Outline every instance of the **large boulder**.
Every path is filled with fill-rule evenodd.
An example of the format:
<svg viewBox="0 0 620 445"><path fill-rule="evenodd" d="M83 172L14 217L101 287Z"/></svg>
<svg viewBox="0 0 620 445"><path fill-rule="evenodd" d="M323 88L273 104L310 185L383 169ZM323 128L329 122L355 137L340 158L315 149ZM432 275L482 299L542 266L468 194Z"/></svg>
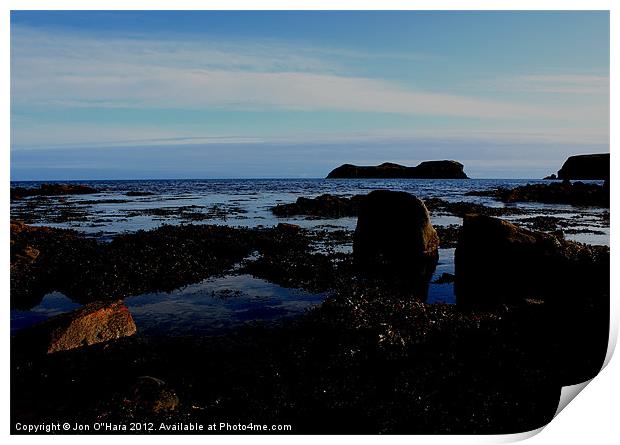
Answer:
<svg viewBox="0 0 620 445"><path fill-rule="evenodd" d="M439 161L426 161L421 163L415 167L410 167L388 162L375 166L358 166L351 164L344 164L331 171L327 177L328 179L335 178L390 178L451 179L467 179L467 175L463 172L463 164L452 160L441 160Z"/></svg>
<svg viewBox="0 0 620 445"><path fill-rule="evenodd" d="M503 304L518 304L530 299L556 302L560 299L567 300L571 298L605 294L609 287L609 249L603 246L590 246L565 240L560 236L527 230L500 219L479 215L467 215L464 219L455 254L455 291L458 304L463 307L491 307Z"/></svg>
<svg viewBox="0 0 620 445"><path fill-rule="evenodd" d="M470 215L465 218L455 256L456 275L455 290L458 308L468 311L492 311L499 314L506 313L506 321L510 322L511 314L521 314L519 321L515 323L515 329L502 335L518 339L534 335L546 359L560 371L562 385L572 385L591 378L601 369L607 349L609 329L609 292L610 288L609 249L605 246L591 246L564 240L560 237L526 230L504 221L486 216ZM500 305L509 307L508 313L499 309Z"/></svg>
<svg viewBox="0 0 620 445"><path fill-rule="evenodd" d="M596 179L601 180L610 177L610 153L599 154L579 155L569 157L558 172L558 179Z"/></svg>
<svg viewBox="0 0 620 445"><path fill-rule="evenodd" d="M384 190L376 190L367 195L360 206L353 247L354 261L363 271L387 275L413 283L418 290L421 298L426 296L425 291L438 259L439 238L431 223L428 211L422 201L409 193Z"/></svg>
<svg viewBox="0 0 620 445"><path fill-rule="evenodd" d="M18 335L18 342L33 351L44 351L49 354L118 339L122 337L131 336L137 332L136 326L129 310L122 301L118 300L113 302L93 302L71 312L53 317L46 321L26 330Z"/></svg>

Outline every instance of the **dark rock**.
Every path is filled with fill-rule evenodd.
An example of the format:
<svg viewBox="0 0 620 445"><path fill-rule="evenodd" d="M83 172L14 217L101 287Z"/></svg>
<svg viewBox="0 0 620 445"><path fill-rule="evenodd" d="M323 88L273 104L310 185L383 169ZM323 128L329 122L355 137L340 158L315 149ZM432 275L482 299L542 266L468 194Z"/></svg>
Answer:
<svg viewBox="0 0 620 445"><path fill-rule="evenodd" d="M561 232L560 224L561 226L562 221L559 217L547 216L542 215L529 218L524 218L519 221L520 224L529 224L532 229L537 231L552 232Z"/></svg>
<svg viewBox="0 0 620 445"><path fill-rule="evenodd" d="M129 309L119 300L114 302L96 302L88 304L71 312L53 317L18 334L21 341L26 343L32 351L44 351L49 354L118 339L122 337L130 336L136 333L136 327Z"/></svg>
<svg viewBox="0 0 620 445"><path fill-rule="evenodd" d="M556 175L557 174L552 174L550 175L545 177L542 179L549 180L554 180L558 179Z"/></svg>
<svg viewBox="0 0 620 445"><path fill-rule="evenodd" d="M349 198L326 194L314 198L299 197L295 203L279 204L271 208L272 212L279 217L286 217L302 215L324 218L335 218L357 216L359 211L360 204L366 195L356 195ZM473 213L494 216L499 216L509 214L523 214L524 210L513 207L489 207L479 204L467 202L449 202L440 198L424 198L424 204L430 212L442 212L462 216Z"/></svg>
<svg viewBox="0 0 620 445"><path fill-rule="evenodd" d="M501 304L523 309L527 315L519 324L520 338L530 335L527 331L533 322L544 328L537 339L544 347L546 359L553 363L564 385L585 381L600 370L606 353L609 331L610 263L609 248L605 246L591 246L564 240L551 235L521 229L502 220L481 216L471 216L465 218L455 257L456 280L455 287L457 306L463 310L498 308ZM534 320L532 310L538 314Z"/></svg>
<svg viewBox="0 0 620 445"><path fill-rule="evenodd" d="M479 204L467 202L449 202L440 198L428 198L423 200L429 212L443 212L462 217L467 214L479 214L491 216L496 216L522 214L524 210L512 207L490 207Z"/></svg>
<svg viewBox="0 0 620 445"><path fill-rule="evenodd" d="M67 245L75 238L73 232L65 230L29 226L19 221L11 221L10 228L10 304L12 309L28 309L39 303L45 294L53 290L48 287L48 278L54 274L54 269L49 267L49 245Z"/></svg>
<svg viewBox="0 0 620 445"><path fill-rule="evenodd" d="M11 199L19 199L31 196L48 196L61 195L84 194L91 194L100 192L98 190L88 186L76 184L43 184L37 188L31 188L17 187L11 188Z"/></svg>
<svg viewBox="0 0 620 445"><path fill-rule="evenodd" d="M451 283L455 281L455 275L453 274L447 273L445 272L433 282L436 284L440 284Z"/></svg>
<svg viewBox="0 0 620 445"><path fill-rule="evenodd" d="M177 409L179 405L179 399L175 391L167 386L163 380L149 376L140 376L132 389L131 394L127 401L130 404L140 411L152 413L158 413L166 411L173 411Z"/></svg>
<svg viewBox="0 0 620 445"><path fill-rule="evenodd" d="M409 193L384 190L376 190L367 195L360 208L357 225L354 235L353 253L355 263L366 272L384 274L412 283L421 298L426 297L427 286L438 259L439 238L431 223L428 211L421 200Z"/></svg>
<svg viewBox="0 0 620 445"><path fill-rule="evenodd" d="M302 229L299 225L287 223L278 223L276 227L277 230L281 230L286 231L297 233Z"/></svg>
<svg viewBox="0 0 620 445"><path fill-rule="evenodd" d="M558 179L607 179L610 175L610 153L599 154L579 155L569 157L558 172Z"/></svg>
<svg viewBox="0 0 620 445"><path fill-rule="evenodd" d="M608 292L609 280L608 276L609 250L603 246L590 246L564 240L553 235L523 229L503 220L479 215L467 215L464 220L455 255L455 269L456 273L455 292L458 304L463 307L492 307L504 304L518 304L529 298L556 301L567 296L580 294L599 295Z"/></svg>
<svg viewBox="0 0 620 445"><path fill-rule="evenodd" d="M169 291L181 286L199 281L215 273L221 273L251 253L252 244L260 232L219 226L163 226L155 230L118 235L110 242L100 242L72 231L48 228L37 228L15 224L11 236L11 308L28 309L39 303L45 294L52 291L60 291L75 302L85 303L158 291ZM40 252L35 261L26 263L22 258L28 245ZM274 237L266 237L264 244L266 249ZM292 236L281 238L290 244Z"/></svg>
<svg viewBox="0 0 620 445"><path fill-rule="evenodd" d="M363 195L357 195L350 198L340 197L328 194L324 194L314 198L299 197L295 203L277 205L271 209L274 214L279 217L285 217L299 215L306 215L325 218L336 218L353 216L357 215L360 203L364 197Z"/></svg>
<svg viewBox="0 0 620 445"><path fill-rule="evenodd" d="M133 197L144 196L151 196L155 195L155 193L146 191L129 191L124 194L127 196Z"/></svg>
<svg viewBox="0 0 620 445"><path fill-rule="evenodd" d="M345 164L333 170L328 174L327 178L413 178L430 179L434 178L441 179L467 179L467 175L464 173L462 164L458 162L450 160L443 160L439 161L429 161L423 162L414 168L392 163L384 163L377 166L358 166L350 164Z"/></svg>
<svg viewBox="0 0 620 445"><path fill-rule="evenodd" d="M580 182L572 183L566 179L560 183L540 184L529 184L512 189L500 188L493 190L477 191L473 191L465 193L466 196L489 196L507 202L537 202L608 207L610 198L609 189L597 184L588 184Z"/></svg>
<svg viewBox="0 0 620 445"><path fill-rule="evenodd" d="M457 243L460 230L462 226L455 224L447 226L435 226L435 229L439 237L440 243L440 248L455 248Z"/></svg>

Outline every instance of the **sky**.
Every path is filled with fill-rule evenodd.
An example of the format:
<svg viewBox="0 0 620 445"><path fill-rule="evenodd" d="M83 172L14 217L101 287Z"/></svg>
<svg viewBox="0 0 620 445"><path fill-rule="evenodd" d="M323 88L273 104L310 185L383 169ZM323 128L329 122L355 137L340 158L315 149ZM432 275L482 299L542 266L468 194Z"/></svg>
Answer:
<svg viewBox="0 0 620 445"><path fill-rule="evenodd" d="M407 11L11 11L11 180L322 177L342 163L369 165L390 161L413 166L424 160L453 159L462 162L471 178L540 178L558 170L569 155L609 151L609 13L604 11L491 12Z"/></svg>

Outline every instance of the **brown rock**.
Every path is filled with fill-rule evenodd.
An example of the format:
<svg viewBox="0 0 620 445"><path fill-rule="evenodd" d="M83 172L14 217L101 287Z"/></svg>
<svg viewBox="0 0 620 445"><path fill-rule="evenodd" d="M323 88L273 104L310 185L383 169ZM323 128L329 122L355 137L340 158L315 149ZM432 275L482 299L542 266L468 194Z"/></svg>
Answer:
<svg viewBox="0 0 620 445"><path fill-rule="evenodd" d="M49 354L104 342L135 334L137 329L132 317L127 307L123 304L122 299L114 302L96 302L88 304L74 311L54 317L25 331L21 336L22 340L27 340L27 344L34 349L43 350Z"/></svg>
<svg viewBox="0 0 620 445"><path fill-rule="evenodd" d="M15 235L20 233L25 230L28 226L21 221L17 220L11 220L10 223L10 231L11 235Z"/></svg>
<svg viewBox="0 0 620 445"><path fill-rule="evenodd" d="M24 249L22 256L28 261L30 262L34 262L38 257L40 254L40 250L36 249L31 246L26 246Z"/></svg>
<svg viewBox="0 0 620 445"><path fill-rule="evenodd" d="M143 411L154 413L176 410L179 404L179 398L173 389L169 388L163 380L149 376L142 376L137 379L137 383L133 386L132 393L128 402L132 404L137 408Z"/></svg>
<svg viewBox="0 0 620 445"><path fill-rule="evenodd" d="M300 226L296 224L284 223L278 223L276 227L279 230L291 232L295 233L300 231L301 227Z"/></svg>

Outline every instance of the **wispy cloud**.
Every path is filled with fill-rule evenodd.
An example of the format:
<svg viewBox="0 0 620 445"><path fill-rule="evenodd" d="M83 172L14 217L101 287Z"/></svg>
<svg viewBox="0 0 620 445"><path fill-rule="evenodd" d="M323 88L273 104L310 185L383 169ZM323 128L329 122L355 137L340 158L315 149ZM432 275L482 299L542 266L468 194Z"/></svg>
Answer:
<svg viewBox="0 0 620 445"><path fill-rule="evenodd" d="M609 95L610 83L608 76L598 75L553 74L528 74L508 78L496 84L498 89L504 91L508 91L530 93L547 93L567 95Z"/></svg>
<svg viewBox="0 0 620 445"><path fill-rule="evenodd" d="M444 130L439 133L431 130L403 131L378 131L309 134L278 136L207 135L198 131L181 135L177 132L154 127L134 126L130 128L118 125L97 126L87 125L76 128L66 125L61 125L41 127L34 125L28 136L23 136L12 144L12 152L62 149L119 148L169 146L250 145L296 145L301 144L316 145L345 144L352 145L373 143L378 145L403 144L419 145L423 141L437 143L453 143L458 145L466 142L488 144L568 144L605 145L609 142L607 137L594 129L581 129L548 128L543 131L534 131L530 129L478 130Z"/></svg>
<svg viewBox="0 0 620 445"><path fill-rule="evenodd" d="M294 72L252 72L205 69L186 69L124 65L111 66L105 63L94 73L90 64L85 71L75 65L72 73L36 77L20 76L13 79L14 100L23 103L59 106L163 107L194 109L216 107L252 110L268 108L298 110L329 110L402 113L411 114L491 118L524 117L571 118L570 110L548 108L434 92L413 91L392 83L374 79Z"/></svg>
<svg viewBox="0 0 620 445"><path fill-rule="evenodd" d="M583 113L563 107L551 107L432 91L413 90L398 83L343 74L344 69L327 56L336 50L300 49L262 42L255 44L211 42L177 42L149 39L111 39L79 38L67 35L57 35L17 27L12 30L12 103L18 105L46 107L124 107L145 108L152 107L196 109L213 108L242 109L329 110L397 113L417 115L486 118L517 118L579 119ZM529 78L524 81L548 84L550 80L542 78ZM598 109L592 108L589 113L601 113Z"/></svg>

